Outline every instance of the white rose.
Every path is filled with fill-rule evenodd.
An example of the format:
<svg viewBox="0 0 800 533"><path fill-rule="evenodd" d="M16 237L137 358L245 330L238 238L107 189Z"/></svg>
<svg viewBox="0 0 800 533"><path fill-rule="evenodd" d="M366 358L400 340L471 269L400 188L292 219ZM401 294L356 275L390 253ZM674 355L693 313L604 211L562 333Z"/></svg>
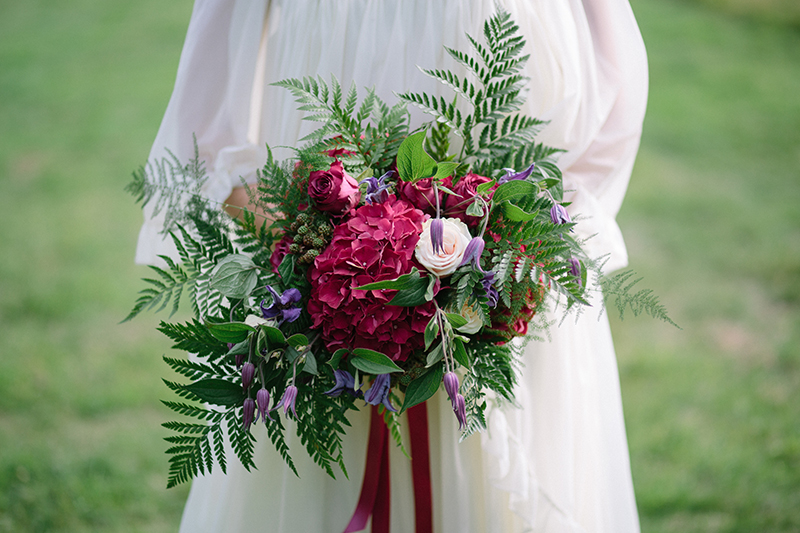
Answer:
<svg viewBox="0 0 800 533"><path fill-rule="evenodd" d="M431 219L424 222L423 229L415 250L415 257L425 269L438 277L446 276L454 272L461 264L465 250L472 237L466 224L457 218L445 218L441 220L443 224L443 250L438 254L434 254L430 233Z"/></svg>
<svg viewBox="0 0 800 533"><path fill-rule="evenodd" d="M459 314L467 320L467 323L457 329L459 332L467 334L473 334L478 333L484 324L482 317L476 310L474 306L464 305Z"/></svg>

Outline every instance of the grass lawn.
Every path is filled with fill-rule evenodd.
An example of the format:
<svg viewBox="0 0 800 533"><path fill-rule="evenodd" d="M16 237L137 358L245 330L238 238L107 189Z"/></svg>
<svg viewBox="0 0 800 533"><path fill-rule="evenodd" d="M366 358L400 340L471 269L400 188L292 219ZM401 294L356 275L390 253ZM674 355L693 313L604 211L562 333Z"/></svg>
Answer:
<svg viewBox="0 0 800 533"><path fill-rule="evenodd" d="M800 171L800 33L796 24L763 10L748 19L737 1L632 0L650 56L651 92L641 152L620 218L633 266L662 297L682 331L642 318L614 322L635 486L644 533L800 531ZM168 371L158 357L169 348L156 334L152 315L118 326L132 304L146 270L131 263L141 212L122 191L132 170L144 161L169 97L192 2L29 1L0 3L0 280L0 532L80 531L176 531L187 488L164 489L167 467L160 423L171 415L156 401L168 393L158 379ZM714 7L724 3L734 8L721 12Z"/></svg>

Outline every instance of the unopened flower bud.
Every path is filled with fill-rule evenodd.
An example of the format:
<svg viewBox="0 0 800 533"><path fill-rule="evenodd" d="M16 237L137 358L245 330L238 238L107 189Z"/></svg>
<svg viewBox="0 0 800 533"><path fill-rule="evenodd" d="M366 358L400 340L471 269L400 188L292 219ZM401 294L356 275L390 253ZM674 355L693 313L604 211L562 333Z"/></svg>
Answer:
<svg viewBox="0 0 800 533"><path fill-rule="evenodd" d="M245 362L242 368L242 381L243 387L246 391L252 383L255 372L255 366L250 362Z"/></svg>
<svg viewBox="0 0 800 533"><path fill-rule="evenodd" d="M439 218L431 220L430 229L430 234L433 253L438 255L439 253L443 252L443 231L444 233L443 221Z"/></svg>
<svg viewBox="0 0 800 533"><path fill-rule="evenodd" d="M266 423L267 418L272 419L269 413L268 409L270 398L269 391L265 388L261 388L257 393L256 397L256 401L259 415L262 417L262 421Z"/></svg>
<svg viewBox="0 0 800 533"><path fill-rule="evenodd" d="M463 430L466 426L466 414L465 399L461 394L457 394L456 399L454 403L454 412L456 416L459 423L459 431Z"/></svg>
<svg viewBox="0 0 800 533"><path fill-rule="evenodd" d="M570 272L573 276L577 278L578 284L580 285L582 284L581 275L581 264L576 258L572 257L569 259L570 267Z"/></svg>
<svg viewBox="0 0 800 533"><path fill-rule="evenodd" d="M448 372L444 375L443 380L444 386L449 398L450 399L454 409L456 408L456 398L460 384L458 378L454 372Z"/></svg>
<svg viewBox="0 0 800 533"><path fill-rule="evenodd" d="M251 398L245 398L243 406L243 427L248 430L253 421L256 406L256 402Z"/></svg>

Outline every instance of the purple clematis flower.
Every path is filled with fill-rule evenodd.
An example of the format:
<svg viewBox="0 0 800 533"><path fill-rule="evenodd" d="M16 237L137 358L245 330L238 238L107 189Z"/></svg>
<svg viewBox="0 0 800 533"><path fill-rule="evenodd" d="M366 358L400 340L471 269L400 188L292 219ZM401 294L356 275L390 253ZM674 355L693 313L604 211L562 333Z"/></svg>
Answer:
<svg viewBox="0 0 800 533"><path fill-rule="evenodd" d="M245 398L243 406L243 427L248 430L253 421L256 406L256 402L251 398Z"/></svg>
<svg viewBox="0 0 800 533"><path fill-rule="evenodd" d="M390 177L395 172L390 170L379 178L371 177L366 178L360 181L359 184L367 183L367 189L365 195L365 200L367 204L382 203L388 200L388 191L389 185L385 183L385 180Z"/></svg>
<svg viewBox="0 0 800 533"><path fill-rule="evenodd" d="M466 425L466 414L465 399L461 394L457 394L456 399L454 403L454 412L456 416L459 423L459 431L463 430Z"/></svg>
<svg viewBox="0 0 800 533"><path fill-rule="evenodd" d="M268 390L262 387L257 393L256 398L256 402L259 414L262 418L262 420L265 424L267 419L273 420L269 413L268 407L270 399L270 395Z"/></svg>
<svg viewBox="0 0 800 533"><path fill-rule="evenodd" d="M387 409L393 412L398 412L391 404L389 398L391 376L388 374L381 374L376 377L370 389L365 392L364 399L368 404L373 405L383 404Z"/></svg>
<svg viewBox="0 0 800 533"><path fill-rule="evenodd" d="M284 409L284 413L288 416L290 409L296 419L297 417L295 407L296 399L298 391L297 387L293 385L289 385L286 389L279 403L273 407L271 411L277 410L281 407L285 408Z"/></svg>
<svg viewBox="0 0 800 533"><path fill-rule="evenodd" d="M443 377L443 381L445 388L454 410L456 409L456 399L458 392L459 386L460 386L458 378L454 372L447 372Z"/></svg>
<svg viewBox="0 0 800 533"><path fill-rule="evenodd" d="M582 286L581 273L581 264L576 258L572 257L569 259L570 267L570 273L577 278L578 284Z"/></svg>
<svg viewBox="0 0 800 533"><path fill-rule="evenodd" d="M498 185L501 185L510 181L517 180L525 180L530 176L533 171L535 167L535 163L532 163L528 168L518 173L513 169L504 169L507 173L497 181Z"/></svg>
<svg viewBox="0 0 800 533"><path fill-rule="evenodd" d="M251 362L247 362L243 365L241 374L243 387L245 391L249 388L252 383L255 372L255 367Z"/></svg>
<svg viewBox="0 0 800 533"><path fill-rule="evenodd" d="M268 307L264 308L264 299L260 305L262 312L263 318L268 319L279 318L279 325L285 321L290 322L295 321L300 315L303 310L296 306L302 298L300 291L294 287L287 290L282 294L278 294L271 286L266 286L273 298L272 304Z"/></svg>
<svg viewBox="0 0 800 533"><path fill-rule="evenodd" d="M484 250L485 242L481 237L475 237L470 240L467 246L460 266L463 266L471 262L475 268L481 272L484 272L480 264L480 258Z"/></svg>
<svg viewBox="0 0 800 533"><path fill-rule="evenodd" d="M444 251L443 244L443 222L440 218L431 219L430 230L430 234L433 253L438 255Z"/></svg>
<svg viewBox="0 0 800 533"><path fill-rule="evenodd" d="M481 283L488 299L487 305L491 308L496 307L499 300L499 295L498 291L494 285L495 281L495 271L489 271L484 273L484 277Z"/></svg>
<svg viewBox="0 0 800 533"><path fill-rule="evenodd" d="M346 391L355 397L359 397L363 394L360 388L356 391L354 378L347 370L335 370L334 372L335 384L333 388L323 393L332 397L337 397Z"/></svg>
<svg viewBox="0 0 800 533"><path fill-rule="evenodd" d="M572 222L570 217L567 211L561 204L555 203L551 209L550 212L551 219L554 224L566 224Z"/></svg>

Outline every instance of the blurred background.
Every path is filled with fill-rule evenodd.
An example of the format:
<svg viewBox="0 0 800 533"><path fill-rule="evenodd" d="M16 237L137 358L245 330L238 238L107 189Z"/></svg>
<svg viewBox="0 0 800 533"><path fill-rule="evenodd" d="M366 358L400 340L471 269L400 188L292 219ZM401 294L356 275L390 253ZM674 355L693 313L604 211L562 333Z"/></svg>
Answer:
<svg viewBox="0 0 800 533"><path fill-rule="evenodd" d="M643 532L800 532L800 109L800 3L795 0L631 0L649 52L651 91L641 150L620 220L628 245L631 265L663 299L682 331L646 318L613 319L634 480ZM165 430L158 425L170 415L157 399L169 396L159 378L170 373L159 357L169 349L153 328L161 316L149 314L131 323L117 324L129 310L148 270L132 264L141 211L123 190L133 170L145 161L170 94L193 2L70 0L0 1L0 532L80 531L176 531L188 487L166 490Z"/></svg>

